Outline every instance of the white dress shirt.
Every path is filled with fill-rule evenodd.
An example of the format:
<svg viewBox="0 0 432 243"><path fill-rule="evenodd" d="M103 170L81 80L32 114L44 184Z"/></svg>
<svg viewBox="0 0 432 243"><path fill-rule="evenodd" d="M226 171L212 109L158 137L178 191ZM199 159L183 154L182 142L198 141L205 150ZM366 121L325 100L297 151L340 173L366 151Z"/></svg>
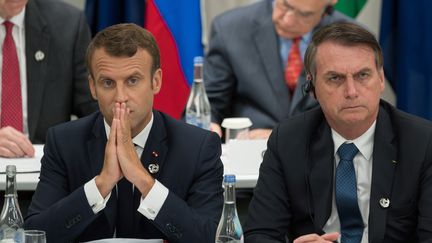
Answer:
<svg viewBox="0 0 432 243"><path fill-rule="evenodd" d="M151 220L154 220L158 214L168 195L169 190L163 185L159 181L155 180L155 183L145 198L141 198L141 202L139 207L137 210L146 217ZM108 200L110 199L111 193L104 199L98 190L95 182L95 178L94 178L88 182L84 185L84 189L87 199L95 214L104 209ZM136 145L135 147L138 157L141 157L143 150L148 138L153 122L153 114L150 121L144 129L136 136L131 141ZM104 119L105 131L106 129L107 138L109 137L110 129L108 124ZM136 188L130 188L133 190Z"/></svg>
<svg viewBox="0 0 432 243"><path fill-rule="evenodd" d="M27 78L26 65L25 46L25 25L24 21L25 11L25 7L19 14L15 16L8 20L9 21L14 24L12 31L12 35L14 40L17 51L17 55L19 64L20 75L21 89L22 103L23 125L23 131L25 135L29 136L28 123L27 116ZM0 83L1 79L3 55L2 50L3 44L6 34L5 26L2 24L6 20L0 17L0 25L1 23L0 32ZM0 84L0 98L1 96L1 86Z"/></svg>
<svg viewBox="0 0 432 243"><path fill-rule="evenodd" d="M376 120L367 131L359 137L353 140L348 140L344 138L334 130L332 128L332 136L334 144L335 168L336 168L340 160L340 159L337 153L338 148L344 143L354 143L359 150L359 153L354 157L353 162L356 174L358 202L361 215L365 226L362 238L361 243L368 243L368 221L369 215L370 195L372 175L372 163L373 159L372 157L374 141L374 136L376 124ZM340 224L335 199L335 188L333 188L332 205L332 211L330 216L323 229L326 233L335 232L340 232Z"/></svg>

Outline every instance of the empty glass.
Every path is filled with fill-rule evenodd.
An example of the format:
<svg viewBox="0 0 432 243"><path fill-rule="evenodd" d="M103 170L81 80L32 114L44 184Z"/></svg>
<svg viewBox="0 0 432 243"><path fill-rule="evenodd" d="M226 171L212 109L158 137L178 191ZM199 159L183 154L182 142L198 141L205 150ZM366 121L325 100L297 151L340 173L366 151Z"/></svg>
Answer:
<svg viewBox="0 0 432 243"><path fill-rule="evenodd" d="M25 243L46 243L46 235L44 231L38 230L26 230L25 229L24 234Z"/></svg>

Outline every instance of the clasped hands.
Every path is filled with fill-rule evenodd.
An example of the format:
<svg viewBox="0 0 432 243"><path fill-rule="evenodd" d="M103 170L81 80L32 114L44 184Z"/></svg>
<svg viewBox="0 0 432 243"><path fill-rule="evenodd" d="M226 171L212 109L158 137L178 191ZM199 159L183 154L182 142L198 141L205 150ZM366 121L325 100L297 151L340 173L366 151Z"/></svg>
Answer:
<svg viewBox="0 0 432 243"><path fill-rule="evenodd" d="M155 181L143 166L135 150L131 134L130 110L127 108L125 103L116 103L113 109L113 116L108 141L106 145L103 168L100 173L96 178L95 181L101 195L105 198L111 191L118 181L124 177L133 184L141 193L144 198L153 186Z"/></svg>

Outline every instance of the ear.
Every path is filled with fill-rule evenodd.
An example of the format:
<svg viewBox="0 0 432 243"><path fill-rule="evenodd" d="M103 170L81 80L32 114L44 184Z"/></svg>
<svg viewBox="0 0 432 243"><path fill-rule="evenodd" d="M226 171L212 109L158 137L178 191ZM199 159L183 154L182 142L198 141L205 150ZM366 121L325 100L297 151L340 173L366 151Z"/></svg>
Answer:
<svg viewBox="0 0 432 243"><path fill-rule="evenodd" d="M89 74L88 77L89 86L93 99L98 100L97 98L97 94L95 86L95 82L93 78L92 79L92 75Z"/></svg>
<svg viewBox="0 0 432 243"><path fill-rule="evenodd" d="M155 95L159 93L161 89L162 83L162 71L159 67L159 69L157 69L153 75L152 86L153 90L153 94L155 94Z"/></svg>
<svg viewBox="0 0 432 243"><path fill-rule="evenodd" d="M330 3L331 5L335 5L338 1L339 0L331 0Z"/></svg>

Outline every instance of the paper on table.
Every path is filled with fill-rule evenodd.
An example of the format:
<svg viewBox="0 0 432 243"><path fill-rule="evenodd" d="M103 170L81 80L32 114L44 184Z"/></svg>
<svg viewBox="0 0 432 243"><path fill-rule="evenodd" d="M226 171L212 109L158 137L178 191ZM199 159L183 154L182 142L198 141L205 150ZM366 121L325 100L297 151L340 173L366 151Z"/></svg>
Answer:
<svg viewBox="0 0 432 243"><path fill-rule="evenodd" d="M35 156L32 158L6 158L0 157L0 174L4 174L6 169L7 164L8 165L15 165L17 169L17 173L31 173L40 172L41 163L40 162L43 155L43 146L45 145L34 145L35 151Z"/></svg>

